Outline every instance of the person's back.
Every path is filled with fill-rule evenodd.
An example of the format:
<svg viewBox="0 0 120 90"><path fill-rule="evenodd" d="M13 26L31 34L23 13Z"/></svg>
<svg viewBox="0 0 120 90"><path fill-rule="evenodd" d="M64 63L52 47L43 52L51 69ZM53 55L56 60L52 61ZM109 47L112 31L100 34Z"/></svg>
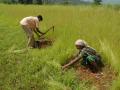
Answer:
<svg viewBox="0 0 120 90"><path fill-rule="evenodd" d="M82 54L86 53L87 54L95 55L96 54L96 50L94 48L87 46L88 47L84 47L81 51Z"/></svg>
<svg viewBox="0 0 120 90"><path fill-rule="evenodd" d="M28 17L23 18L20 22L20 24L26 26L27 28L34 29L37 27L38 27L39 23L39 21L37 17L30 16Z"/></svg>

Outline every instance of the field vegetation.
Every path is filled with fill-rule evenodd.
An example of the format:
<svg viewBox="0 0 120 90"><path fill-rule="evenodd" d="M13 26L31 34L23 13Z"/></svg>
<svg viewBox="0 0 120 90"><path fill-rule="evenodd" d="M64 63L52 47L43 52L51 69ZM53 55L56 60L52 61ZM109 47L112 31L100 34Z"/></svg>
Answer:
<svg viewBox="0 0 120 90"><path fill-rule="evenodd" d="M85 5L77 6L61 6L53 5L55 6L49 5L44 6L34 5L8 5L0 4L0 61L0 90L98 90L100 89L93 84L95 83L91 84L89 78L85 80L80 80L78 75L76 72L75 68L72 68L63 73L61 66L63 64L74 54L78 51L75 49L74 42L78 39L83 39L87 41L89 45L95 48L102 56L104 63L111 68L111 72L116 72L117 76L113 82L107 86L107 90L120 90L120 75L119 77L120 69L120 59L119 61L120 56L119 51L120 53L120 10L110 6L109 7L105 6L83 6ZM39 14L43 15L43 21L40 25L40 29L44 32L48 28L53 25L55 25L55 32L50 32L45 36L54 40L53 46L41 49L28 49L27 51L18 53L14 53L15 50L20 50L26 48L27 39L24 32L18 22L23 18L27 16L35 16ZM105 82L106 78L101 82Z"/></svg>

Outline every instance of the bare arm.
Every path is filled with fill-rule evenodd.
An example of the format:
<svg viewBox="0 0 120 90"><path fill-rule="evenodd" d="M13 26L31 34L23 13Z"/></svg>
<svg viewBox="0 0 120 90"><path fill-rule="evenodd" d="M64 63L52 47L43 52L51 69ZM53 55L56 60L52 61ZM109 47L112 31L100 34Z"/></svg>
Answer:
<svg viewBox="0 0 120 90"><path fill-rule="evenodd" d="M36 28L36 32L37 32L43 35L44 33L39 30L39 28Z"/></svg>
<svg viewBox="0 0 120 90"><path fill-rule="evenodd" d="M37 32L36 30L33 30L38 37L40 37L40 36Z"/></svg>
<svg viewBox="0 0 120 90"><path fill-rule="evenodd" d="M66 63L63 67L62 65L62 69L64 69L73 64L79 60L81 59L81 55L80 55L74 59L67 64Z"/></svg>

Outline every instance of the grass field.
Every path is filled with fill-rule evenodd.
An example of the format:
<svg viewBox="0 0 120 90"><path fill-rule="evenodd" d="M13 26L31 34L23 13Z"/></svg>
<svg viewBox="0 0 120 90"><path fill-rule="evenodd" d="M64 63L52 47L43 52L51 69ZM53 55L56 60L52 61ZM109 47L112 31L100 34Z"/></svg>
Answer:
<svg viewBox="0 0 120 90"><path fill-rule="evenodd" d="M79 80L73 67L64 73L62 73L61 64L65 63L67 59L77 51L74 45L75 40L79 39L83 39L87 41L90 46L94 47L97 51L101 53L104 62L112 67L118 74L117 78L113 82L111 86L109 86L108 90L120 90L120 75L119 77L120 69L120 59L119 61L120 56L119 51L120 53L120 11L110 7L104 6L48 6L26 5L6 5L0 4L0 61L0 90L98 90L94 85L89 83L89 80L83 81ZM44 20L40 25L41 30L44 31L50 26L55 25L55 32L53 33L51 32L47 34L47 37L54 39L55 41L52 47L50 47L43 49L31 49L25 52L19 53L11 53L15 50L22 49L26 47L26 38L25 34L19 24L19 21L24 17L32 15L35 16L39 14L43 15Z"/></svg>

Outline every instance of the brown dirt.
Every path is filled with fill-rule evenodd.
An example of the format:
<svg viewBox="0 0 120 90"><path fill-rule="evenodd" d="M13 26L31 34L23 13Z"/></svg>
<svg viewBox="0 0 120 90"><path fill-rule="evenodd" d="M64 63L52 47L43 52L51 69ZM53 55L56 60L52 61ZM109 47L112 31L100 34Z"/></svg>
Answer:
<svg viewBox="0 0 120 90"><path fill-rule="evenodd" d="M80 79L82 81L89 81L91 85L95 86L96 88L94 89L99 90L109 90L110 86L112 85L112 81L115 80L118 75L117 71L116 73L115 70L112 68L110 67L112 66L106 65L101 69L103 70L97 73L92 73L89 69L84 67L80 65L81 64L77 62L75 63L73 64L75 65L72 65L75 69L78 79ZM74 57L70 57L68 61L72 60ZM70 65L70 67L63 69L66 70L71 67Z"/></svg>
<svg viewBox="0 0 120 90"><path fill-rule="evenodd" d="M75 68L78 78L83 81L88 81L89 80L93 86L94 85L96 88L96 90L108 90L111 85L112 85L112 81L117 77L117 74L110 66L106 65L101 72L97 73L92 73L89 69L82 67L81 67L77 65L76 67L75 65Z"/></svg>
<svg viewBox="0 0 120 90"><path fill-rule="evenodd" d="M53 40L51 39L49 39L45 38L47 39L43 38L41 39L36 41L35 48L45 48L52 45L53 44Z"/></svg>

